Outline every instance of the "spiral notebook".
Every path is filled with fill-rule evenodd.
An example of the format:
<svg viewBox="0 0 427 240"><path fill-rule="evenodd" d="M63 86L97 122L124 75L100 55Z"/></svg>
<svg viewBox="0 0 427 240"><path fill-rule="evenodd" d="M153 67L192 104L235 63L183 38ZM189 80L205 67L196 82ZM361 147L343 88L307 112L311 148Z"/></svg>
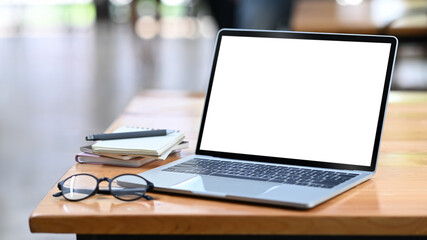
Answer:
<svg viewBox="0 0 427 240"><path fill-rule="evenodd" d="M99 141L91 146L94 152L95 153L108 153L129 154L139 154L155 156L159 156L170 150L174 146L183 140L185 134L181 131L176 131L164 136L147 137L139 138L134 138L113 140L109 140ZM136 131L153 130L148 128L128 127L120 127L114 131L114 133L123 132L131 132Z"/></svg>

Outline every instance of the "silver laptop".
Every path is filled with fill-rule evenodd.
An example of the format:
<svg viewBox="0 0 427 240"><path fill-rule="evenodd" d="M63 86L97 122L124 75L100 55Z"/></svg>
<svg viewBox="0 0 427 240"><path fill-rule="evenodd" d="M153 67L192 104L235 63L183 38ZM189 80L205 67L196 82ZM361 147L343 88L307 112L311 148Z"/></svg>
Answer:
<svg viewBox="0 0 427 240"><path fill-rule="evenodd" d="M371 178L376 170L384 119L397 47L397 38L390 36L384 36L268 31L235 30L225 29L218 33L209 84L195 154L139 174L154 183L156 191L292 207L305 209L313 207Z"/></svg>

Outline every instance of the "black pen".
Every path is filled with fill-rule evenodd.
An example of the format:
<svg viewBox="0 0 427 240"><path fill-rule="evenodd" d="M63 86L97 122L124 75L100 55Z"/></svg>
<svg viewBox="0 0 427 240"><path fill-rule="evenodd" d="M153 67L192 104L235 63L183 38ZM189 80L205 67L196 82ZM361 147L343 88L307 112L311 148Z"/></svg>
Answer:
<svg viewBox="0 0 427 240"><path fill-rule="evenodd" d="M169 130L163 129L161 130L151 130L145 131L127 132L115 133L95 134L87 136L86 135L86 140L88 141L103 140L124 139L131 138L150 137L157 136L164 136L174 132L173 130Z"/></svg>

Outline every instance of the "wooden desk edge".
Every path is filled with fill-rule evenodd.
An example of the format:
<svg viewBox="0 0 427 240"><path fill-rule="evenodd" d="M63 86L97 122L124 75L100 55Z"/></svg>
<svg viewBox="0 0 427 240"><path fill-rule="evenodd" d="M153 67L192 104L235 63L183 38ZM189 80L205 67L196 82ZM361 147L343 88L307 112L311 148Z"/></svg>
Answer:
<svg viewBox="0 0 427 240"><path fill-rule="evenodd" d="M392 221L385 217L349 217L344 219L340 217L339 221L336 217L310 217L311 224L307 225L306 223L301 225L301 221L307 222L307 217L290 216L285 218L269 217L261 217L235 216L227 218L227 224L224 224L224 219L220 217L192 216L191 218L184 218L181 216L173 216L167 217L163 216L146 218L133 218L130 216L115 216L106 218L101 216L88 216L83 222L80 216L69 216L67 219L68 224L59 226L57 217L48 216L32 215L30 219L31 232L36 233L65 233L88 234L138 234L149 235L153 234L160 235L221 235L225 234L238 235L346 235L368 236L370 235L385 236L423 236L427 235L427 218L423 217L415 218L413 216L407 217L396 217ZM126 224L123 225L111 224L111 222L116 222L122 218ZM391 225L396 225L399 221L402 225L393 229ZM161 222L162 227L152 227L157 225ZM75 232L76 227L84 230ZM103 230L99 230L99 226L103 226Z"/></svg>

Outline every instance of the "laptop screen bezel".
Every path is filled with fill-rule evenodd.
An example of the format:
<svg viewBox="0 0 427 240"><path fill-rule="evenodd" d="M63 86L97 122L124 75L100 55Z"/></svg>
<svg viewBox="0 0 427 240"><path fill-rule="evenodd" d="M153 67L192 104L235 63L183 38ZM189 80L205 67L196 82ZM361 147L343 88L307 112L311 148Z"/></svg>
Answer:
<svg viewBox="0 0 427 240"><path fill-rule="evenodd" d="M196 150L196 155L204 155L222 158L244 160L257 162L278 163L292 165L350 170L371 171L375 171L378 159L379 152L388 96L391 85L391 78L393 70L397 47L397 38L390 36L367 35L353 34L315 33L309 32L270 31L250 30L227 29L223 29L218 32L216 42L209 83L206 96L200 127ZM370 166L365 166L344 164L312 161L300 159L285 158L234 153L206 150L200 149L207 112L212 88L215 75L215 71L221 44L222 36L258 37L271 38L304 39L342 41L368 42L379 43L389 43L391 44L386 74L384 82L382 97L376 132L372 154L371 162Z"/></svg>

